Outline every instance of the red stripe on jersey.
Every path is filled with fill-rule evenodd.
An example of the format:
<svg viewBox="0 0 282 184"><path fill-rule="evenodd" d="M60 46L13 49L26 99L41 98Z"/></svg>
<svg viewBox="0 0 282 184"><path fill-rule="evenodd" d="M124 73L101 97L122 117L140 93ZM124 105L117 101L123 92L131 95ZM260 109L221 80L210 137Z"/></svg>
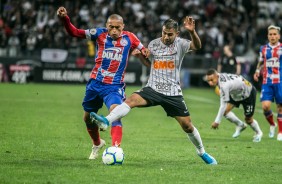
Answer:
<svg viewBox="0 0 282 184"><path fill-rule="evenodd" d="M262 49L263 63L264 63L263 72L263 83L264 85L267 81L267 75L268 71L267 73L266 60L266 52L267 46L264 46Z"/></svg>
<svg viewBox="0 0 282 184"><path fill-rule="evenodd" d="M120 61L112 60L110 63L109 67L108 67L107 71L113 73L117 73L117 71L118 71L122 61ZM120 42L123 38L123 36L119 37L114 46L117 47L122 48L122 50L119 54L123 55L124 50L124 46L122 46ZM109 77L111 76L105 76L103 80L104 83L112 83L114 79L115 76ZM122 73L123 74L121 75L124 76L128 61L128 56L126 60L126 65ZM121 82L123 81L123 77L122 77L121 81ZM123 35L125 31L123 31L122 35ZM140 41L139 42L140 44Z"/></svg>
<svg viewBox="0 0 282 184"><path fill-rule="evenodd" d="M133 50L138 47L141 42L140 41L136 36L136 35L132 33L127 31L123 31L123 34L127 34L129 37L131 41L132 46L131 44L132 51Z"/></svg>
<svg viewBox="0 0 282 184"><path fill-rule="evenodd" d="M278 50L279 52L280 46L276 46L278 47L273 48L273 52L272 57L275 57L279 59ZM272 74L277 75L279 74L279 67L273 67L272 70ZM279 83L279 79L278 78L274 78L272 81L273 85L275 83ZM278 60L277 62L279 62Z"/></svg>
<svg viewBox="0 0 282 184"><path fill-rule="evenodd" d="M119 68L121 61L111 60L109 67L108 66L107 71L112 73L116 73ZM113 81L115 76L105 76L103 80L104 84L105 83L111 84ZM113 45L116 47L124 48L119 44L121 39L123 38L121 37L119 37L117 41L116 39L116 43ZM118 54L122 54L123 50L122 49L121 53L115 53Z"/></svg>
<svg viewBox="0 0 282 184"><path fill-rule="evenodd" d="M113 73L117 73L115 72L119 69L120 63L120 62L113 60L110 62L110 65L107 70L107 71ZM108 84L112 83L112 80L113 82L115 76L109 77L111 76L105 76L103 80L104 83L108 83Z"/></svg>
<svg viewBox="0 0 282 184"><path fill-rule="evenodd" d="M92 78L96 79L96 78L98 74L98 69L101 67L103 58L102 57L103 51L105 48L105 44L104 40L106 39L107 33L102 33L99 37L99 39L97 39L97 45L99 46L97 46L99 50L97 50L97 56L95 60L95 67L93 68L91 73L90 78Z"/></svg>

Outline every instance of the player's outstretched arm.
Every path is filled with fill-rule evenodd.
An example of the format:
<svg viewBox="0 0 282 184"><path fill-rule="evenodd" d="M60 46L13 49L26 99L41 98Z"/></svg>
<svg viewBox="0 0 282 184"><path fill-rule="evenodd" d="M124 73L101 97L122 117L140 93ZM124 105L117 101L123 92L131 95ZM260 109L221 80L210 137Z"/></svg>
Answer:
<svg viewBox="0 0 282 184"><path fill-rule="evenodd" d="M70 19L67 14L67 10L63 7L59 7L57 11L57 15L61 20L63 23L65 28L69 35L74 36L72 37L84 38L85 40L86 36L85 31L86 30L78 29L70 22Z"/></svg>
<svg viewBox="0 0 282 184"><path fill-rule="evenodd" d="M197 50L201 48L202 46L201 41L195 29L195 20L190 16L186 16L184 20L184 28L189 32L191 37L191 42L192 40L190 47L191 50Z"/></svg>

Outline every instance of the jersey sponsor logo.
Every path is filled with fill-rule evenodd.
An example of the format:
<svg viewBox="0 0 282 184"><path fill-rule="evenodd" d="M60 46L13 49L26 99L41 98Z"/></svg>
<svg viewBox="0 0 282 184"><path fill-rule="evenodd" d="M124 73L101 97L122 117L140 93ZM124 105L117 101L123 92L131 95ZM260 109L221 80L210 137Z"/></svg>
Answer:
<svg viewBox="0 0 282 184"><path fill-rule="evenodd" d="M157 90L166 91L170 91L171 89L172 84L170 83L157 82L155 85L155 87Z"/></svg>
<svg viewBox="0 0 282 184"><path fill-rule="evenodd" d="M113 60L121 62L122 60L122 54L120 54L120 53L122 49L121 48L117 48L116 47L112 48L109 48L104 50L102 56L102 58Z"/></svg>
<svg viewBox="0 0 282 184"><path fill-rule="evenodd" d="M97 31L96 29L90 29L90 31L89 31L91 35L95 35Z"/></svg>
<svg viewBox="0 0 282 184"><path fill-rule="evenodd" d="M269 59L266 61L266 67L280 67L280 63L278 59L279 58L273 57Z"/></svg>
<svg viewBox="0 0 282 184"><path fill-rule="evenodd" d="M123 46L127 46L128 45L128 41L125 39L121 39L120 44Z"/></svg>
<svg viewBox="0 0 282 184"><path fill-rule="evenodd" d="M175 69L175 65L173 61L168 60L168 61L155 60L154 63L153 68L156 69L171 69L171 70Z"/></svg>
<svg viewBox="0 0 282 184"><path fill-rule="evenodd" d="M107 77L105 76L110 77L114 77L115 75L115 73L110 72L106 70L99 68L99 70L104 77Z"/></svg>
<svg viewBox="0 0 282 184"><path fill-rule="evenodd" d="M269 74L269 78L272 79L279 79L280 77L280 75L278 74Z"/></svg>

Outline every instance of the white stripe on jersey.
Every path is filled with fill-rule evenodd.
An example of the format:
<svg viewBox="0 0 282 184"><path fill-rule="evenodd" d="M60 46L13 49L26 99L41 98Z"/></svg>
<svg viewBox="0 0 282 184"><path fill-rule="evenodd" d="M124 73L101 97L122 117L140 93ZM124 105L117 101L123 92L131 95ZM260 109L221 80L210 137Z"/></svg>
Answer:
<svg viewBox="0 0 282 184"><path fill-rule="evenodd" d="M151 65L151 70L148 82L146 86L148 86L158 92L168 96L177 96L182 95L182 92L180 84L180 71L182 62L185 55L189 50L191 41L177 37L171 45L167 46L161 42L161 38L156 39L150 42L148 47L151 53L150 59L152 64Z"/></svg>

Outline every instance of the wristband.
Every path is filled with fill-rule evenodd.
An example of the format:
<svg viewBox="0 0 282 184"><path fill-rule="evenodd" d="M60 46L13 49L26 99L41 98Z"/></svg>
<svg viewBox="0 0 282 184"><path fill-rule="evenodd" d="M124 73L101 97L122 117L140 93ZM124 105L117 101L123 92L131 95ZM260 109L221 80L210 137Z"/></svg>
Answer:
<svg viewBox="0 0 282 184"><path fill-rule="evenodd" d="M258 69L257 68L255 72L257 73L260 73L260 70Z"/></svg>

